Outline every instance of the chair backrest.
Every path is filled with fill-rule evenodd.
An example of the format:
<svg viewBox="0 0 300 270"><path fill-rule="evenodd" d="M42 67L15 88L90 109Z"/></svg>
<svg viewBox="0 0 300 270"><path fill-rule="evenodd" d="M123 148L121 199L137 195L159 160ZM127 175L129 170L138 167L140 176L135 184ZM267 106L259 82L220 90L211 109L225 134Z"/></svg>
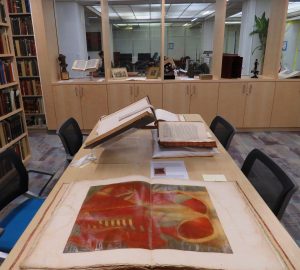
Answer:
<svg viewBox="0 0 300 270"><path fill-rule="evenodd" d="M21 195L28 191L28 174L26 168L25 168L21 159L12 149L8 149L1 153L0 154L0 211L8 204L16 198Z"/></svg>
<svg viewBox="0 0 300 270"><path fill-rule="evenodd" d="M77 122L74 118L70 118L64 122L60 127L57 132L61 140L67 154L67 155L74 156L78 151L82 145L83 141L83 136L79 126Z"/></svg>
<svg viewBox="0 0 300 270"><path fill-rule="evenodd" d="M210 126L210 128L215 135L218 139L225 149L228 149L230 145L231 141L233 137L236 132L236 129L226 120L222 117L220 116L216 116L213 120Z"/></svg>
<svg viewBox="0 0 300 270"><path fill-rule="evenodd" d="M257 149L255 149L250 152L245 160L243 165L241 169L246 176L264 200L269 207L273 212L280 220L288 203L293 193L297 190L297 186L293 182L279 166L269 157L261 151Z"/></svg>

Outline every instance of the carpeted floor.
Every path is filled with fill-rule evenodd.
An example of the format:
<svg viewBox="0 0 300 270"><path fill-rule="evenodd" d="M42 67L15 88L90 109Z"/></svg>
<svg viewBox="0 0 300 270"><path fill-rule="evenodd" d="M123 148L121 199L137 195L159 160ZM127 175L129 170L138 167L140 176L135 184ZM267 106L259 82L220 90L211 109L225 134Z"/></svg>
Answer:
<svg viewBox="0 0 300 270"><path fill-rule="evenodd" d="M229 153L240 167L249 152L254 148L258 148L262 150L274 159L300 187L300 132L256 132L252 133L237 133L233 139ZM61 143L57 135L52 135L44 133L32 133L29 138L32 155L32 159L27 168L56 172L55 178L46 189L43 195L47 195L57 180L63 172L66 165L65 157L65 153ZM294 195L282 219L282 223L300 246L300 189ZM34 192L38 193L45 180L38 175L32 175L30 183L30 190Z"/></svg>

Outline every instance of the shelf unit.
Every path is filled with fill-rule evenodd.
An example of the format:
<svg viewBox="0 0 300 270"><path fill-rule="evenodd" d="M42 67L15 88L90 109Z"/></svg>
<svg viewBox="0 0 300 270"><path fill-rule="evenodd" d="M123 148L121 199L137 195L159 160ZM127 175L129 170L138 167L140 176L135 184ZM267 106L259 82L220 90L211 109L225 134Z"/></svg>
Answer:
<svg viewBox="0 0 300 270"><path fill-rule="evenodd" d="M15 52L20 83L21 92L22 92L25 115L28 129L47 129L45 115L43 98L39 73L38 63L36 53L35 37L33 31L29 0L7 0L10 20L12 28L12 35Z"/></svg>
<svg viewBox="0 0 300 270"><path fill-rule="evenodd" d="M16 60L14 53L11 26L9 21L7 4L6 0L0 0L0 152L10 148L17 152L22 158L25 163L30 159L30 151L28 141L28 136L22 99L20 91L19 78L18 79Z"/></svg>

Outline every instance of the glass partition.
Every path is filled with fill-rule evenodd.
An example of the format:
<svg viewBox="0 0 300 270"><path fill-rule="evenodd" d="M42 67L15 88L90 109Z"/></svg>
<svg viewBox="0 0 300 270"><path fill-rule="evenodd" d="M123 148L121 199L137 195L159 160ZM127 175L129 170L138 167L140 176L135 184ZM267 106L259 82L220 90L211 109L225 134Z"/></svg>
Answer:
<svg viewBox="0 0 300 270"><path fill-rule="evenodd" d="M287 76L292 75L291 72L300 71L300 13L300 3L295 1L290 1L288 7L288 12L286 22L286 28L282 46L281 69L281 74L283 77Z"/></svg>
<svg viewBox="0 0 300 270"><path fill-rule="evenodd" d="M165 8L165 46L164 50L165 56L165 78L171 78L175 76L182 77L188 77L192 78L201 74L207 74L211 73L212 56L213 46L213 41L215 6L215 1L201 1L201 3L182 1L166 1Z"/></svg>
<svg viewBox="0 0 300 270"><path fill-rule="evenodd" d="M104 77L104 66L102 48L101 19L101 9L100 2L96 5L92 5L96 1L76 2L56 0L55 12L58 38L59 53L66 56L67 68L70 78L75 78L91 76L96 77ZM72 66L75 60L87 60L89 59L100 59L100 63L98 68L93 70L93 72L85 72L76 70L72 70Z"/></svg>
<svg viewBox="0 0 300 270"><path fill-rule="evenodd" d="M116 73L117 68L125 68L128 76L136 77L134 76L157 78L159 77L159 72L154 72L150 77L150 67L157 67L151 70L158 70L160 64L161 29L161 4L154 0L150 0L148 1L121 1L116 4L113 2L109 2L109 17L111 40L110 48L111 48L112 69L112 75L114 78L119 76L123 77L125 73L124 72Z"/></svg>

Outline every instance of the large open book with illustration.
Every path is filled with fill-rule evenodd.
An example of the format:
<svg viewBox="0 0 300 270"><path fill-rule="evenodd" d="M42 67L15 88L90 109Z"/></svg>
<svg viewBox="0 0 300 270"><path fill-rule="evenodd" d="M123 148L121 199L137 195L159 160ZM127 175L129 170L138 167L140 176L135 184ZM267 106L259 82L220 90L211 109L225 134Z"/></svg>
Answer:
<svg viewBox="0 0 300 270"><path fill-rule="evenodd" d="M209 147L207 148L217 147L216 141L212 138L208 136L206 128L203 122L164 122L158 121L158 143L165 147Z"/></svg>
<svg viewBox="0 0 300 270"><path fill-rule="evenodd" d="M265 235L238 186L235 182L208 182L168 179L151 180L140 176L130 176L122 179L113 179L75 182L70 185L53 212L45 217L45 222L31 249L21 264L21 269L142 269L240 269L267 269L272 270L287 269L275 249Z"/></svg>
<svg viewBox="0 0 300 270"><path fill-rule="evenodd" d="M101 59L92 59L88 60L75 60L72 66L72 70L85 71L96 71L99 67Z"/></svg>

